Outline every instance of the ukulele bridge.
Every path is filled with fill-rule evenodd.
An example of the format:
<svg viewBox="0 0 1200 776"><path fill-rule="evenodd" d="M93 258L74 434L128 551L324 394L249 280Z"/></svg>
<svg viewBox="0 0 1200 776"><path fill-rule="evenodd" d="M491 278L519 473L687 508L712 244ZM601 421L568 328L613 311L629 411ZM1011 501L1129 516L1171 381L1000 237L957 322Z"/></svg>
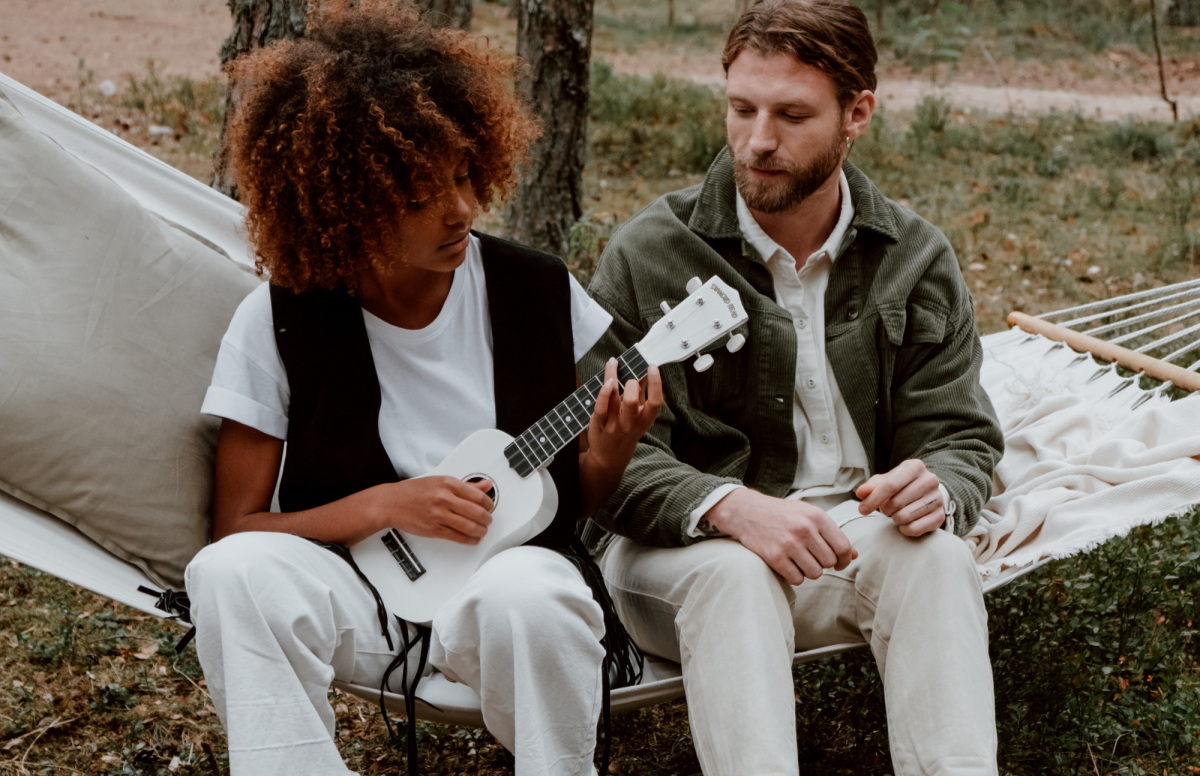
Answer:
<svg viewBox="0 0 1200 776"><path fill-rule="evenodd" d="M411 581L415 581L426 573L426 569L420 562L407 543L398 532L393 529L383 535L382 541L394 558Z"/></svg>

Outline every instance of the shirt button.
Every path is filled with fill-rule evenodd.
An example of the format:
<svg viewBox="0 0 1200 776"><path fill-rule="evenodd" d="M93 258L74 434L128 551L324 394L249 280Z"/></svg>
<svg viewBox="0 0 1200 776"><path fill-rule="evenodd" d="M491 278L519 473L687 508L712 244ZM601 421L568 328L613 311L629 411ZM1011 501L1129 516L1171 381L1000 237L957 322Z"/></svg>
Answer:
<svg viewBox="0 0 1200 776"><path fill-rule="evenodd" d="M806 327L806 319L801 318L797 322L797 324L798 328L803 329Z"/></svg>
<svg viewBox="0 0 1200 776"><path fill-rule="evenodd" d="M847 319L851 321L856 320L859 314L859 312L855 309L850 309L847 314Z"/></svg>
<svg viewBox="0 0 1200 776"><path fill-rule="evenodd" d="M822 434L820 438L822 443L828 443L829 441L829 435L827 434Z"/></svg>
<svg viewBox="0 0 1200 776"><path fill-rule="evenodd" d="M811 378L810 377L807 381L807 385L810 389L814 389L816 387L816 383L815 379Z"/></svg>

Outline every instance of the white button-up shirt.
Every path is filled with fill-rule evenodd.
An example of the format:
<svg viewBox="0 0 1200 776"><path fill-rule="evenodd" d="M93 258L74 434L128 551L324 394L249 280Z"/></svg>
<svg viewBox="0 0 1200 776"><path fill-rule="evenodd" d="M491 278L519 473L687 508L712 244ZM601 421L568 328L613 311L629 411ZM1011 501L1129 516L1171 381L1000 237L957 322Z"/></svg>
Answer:
<svg viewBox="0 0 1200 776"><path fill-rule="evenodd" d="M824 244L797 270L796 260L761 228L738 191L736 198L738 221L743 237L755 250L772 273L777 303L792 315L797 343L793 421L799 456L790 500L804 499L825 510L853 497L853 493L870 475L870 463L825 353L824 298L831 270L854 215L854 207L845 173L840 176L841 203L838 221ZM689 533L694 537L704 535L695 528L705 513L739 485L723 485L714 490L690 515ZM946 492L942 488L943 503L947 503Z"/></svg>

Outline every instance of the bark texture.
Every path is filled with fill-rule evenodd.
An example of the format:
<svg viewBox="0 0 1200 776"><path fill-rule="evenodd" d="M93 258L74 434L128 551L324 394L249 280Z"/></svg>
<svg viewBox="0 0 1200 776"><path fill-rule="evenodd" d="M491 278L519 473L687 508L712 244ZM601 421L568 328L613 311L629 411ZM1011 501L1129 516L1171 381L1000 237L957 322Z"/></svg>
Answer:
<svg viewBox="0 0 1200 776"><path fill-rule="evenodd" d="M221 46L220 59L222 66L244 53L269 45L278 40L295 39L305 37L309 0L227 0L233 19L233 30ZM236 199L237 193L233 171L230 167L224 139L229 126L240 105L240 96L235 84L231 84L227 97L224 123L220 146L214 159L214 176L211 186Z"/></svg>
<svg viewBox="0 0 1200 776"><path fill-rule="evenodd" d="M421 11L423 19L432 26L439 27L446 27L462 30L469 30L473 12L473 0L414 0L414 4Z"/></svg>
<svg viewBox="0 0 1200 776"><path fill-rule="evenodd" d="M590 56L593 27L593 0L519 0L517 53L528 66L516 86L543 121L543 134L532 146L530 163L523 169L516 196L507 213L507 228L511 238L526 245L567 257L571 228L583 212L582 174L585 156L589 94Z"/></svg>
<svg viewBox="0 0 1200 776"><path fill-rule="evenodd" d="M1200 0L1170 0L1167 10L1166 23L1171 26L1187 27L1200 26Z"/></svg>

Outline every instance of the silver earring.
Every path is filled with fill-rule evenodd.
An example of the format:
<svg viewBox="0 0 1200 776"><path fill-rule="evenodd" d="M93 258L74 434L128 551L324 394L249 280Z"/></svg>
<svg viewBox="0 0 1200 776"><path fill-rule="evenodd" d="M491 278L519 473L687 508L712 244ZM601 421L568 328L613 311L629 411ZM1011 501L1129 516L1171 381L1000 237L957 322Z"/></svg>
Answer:
<svg viewBox="0 0 1200 776"><path fill-rule="evenodd" d="M849 136L846 137L846 142L848 147L851 141Z"/></svg>

